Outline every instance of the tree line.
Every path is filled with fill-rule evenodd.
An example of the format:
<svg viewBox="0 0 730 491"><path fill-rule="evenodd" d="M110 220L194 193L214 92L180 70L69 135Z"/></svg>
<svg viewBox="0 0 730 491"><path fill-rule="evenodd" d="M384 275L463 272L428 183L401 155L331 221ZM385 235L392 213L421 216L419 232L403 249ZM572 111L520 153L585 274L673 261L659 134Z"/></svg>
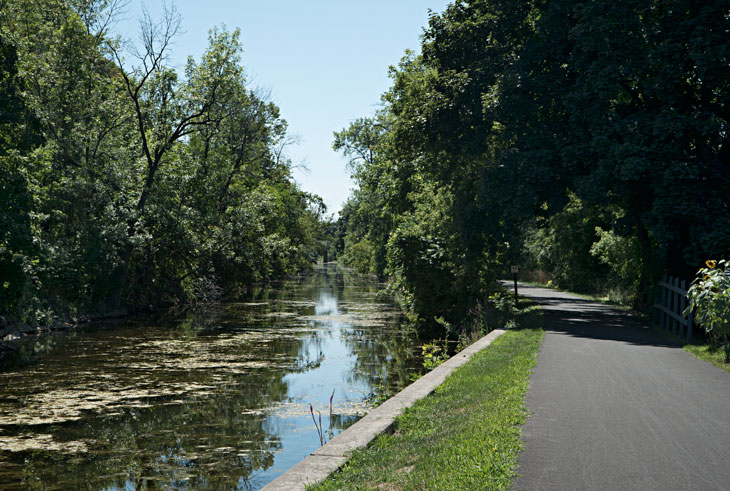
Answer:
<svg viewBox="0 0 730 491"><path fill-rule="evenodd" d="M399 295L410 314L424 325L458 325L475 305L483 305L498 288L496 280L514 263L559 286L587 292L609 292L614 298L641 308L647 306L654 281L664 272L691 280L707 258L727 257L730 247L730 4L726 1L654 0L549 1L479 0L454 2L441 14L432 14L422 36L421 54L407 53L390 72L392 83L376 112L335 133L334 148L346 156L357 187L344 206L335 229L340 256L355 268L389 278L391 291Z"/></svg>
<svg viewBox="0 0 730 491"><path fill-rule="evenodd" d="M242 289L253 283L309 268L321 247L324 205L321 199L300 189L291 177L292 164L285 151L292 140L278 108L263 92L249 87L241 60L242 49L238 30L213 29L200 61L189 58L182 74L168 64L169 49L180 27L180 16L169 7L158 22L145 13L140 24L139 42L131 43L113 35L110 30L124 5L118 0L0 0L0 289L0 311L32 323L82 312L103 312L191 302Z"/></svg>

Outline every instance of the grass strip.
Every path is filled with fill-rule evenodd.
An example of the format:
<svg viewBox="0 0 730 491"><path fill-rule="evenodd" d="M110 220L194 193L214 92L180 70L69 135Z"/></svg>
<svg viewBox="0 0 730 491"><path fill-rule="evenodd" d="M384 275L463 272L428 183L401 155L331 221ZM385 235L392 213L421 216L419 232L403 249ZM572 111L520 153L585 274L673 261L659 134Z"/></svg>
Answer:
<svg viewBox="0 0 730 491"><path fill-rule="evenodd" d="M487 348L473 356L469 362L451 374L433 394L417 402L396 419L393 433L380 435L366 448L355 452L346 465L322 483L307 489L320 490L369 489L403 490L407 489L462 490L509 489L514 478L518 455L521 451L520 428L527 415L524 403L530 372L536 363L536 355L543 336L541 310L531 307L518 316L520 328L508 331Z"/></svg>
<svg viewBox="0 0 730 491"><path fill-rule="evenodd" d="M668 330L660 328L653 324L654 330L673 342L682 347L683 350L689 353L693 356L728 372L730 372L730 363L725 362L724 349L709 344L701 326L693 325L694 337L690 341L673 333ZM651 321L647 321L651 326Z"/></svg>
<svg viewBox="0 0 730 491"><path fill-rule="evenodd" d="M684 351L687 351L697 358L710 363L730 373L730 363L726 363L723 349L713 347L707 343L703 344L687 343L685 340L683 347Z"/></svg>
<svg viewBox="0 0 730 491"><path fill-rule="evenodd" d="M682 349L697 358L724 370L730 373L730 363L725 363L724 349L710 345L705 336L701 326L696 325L692 328L695 330L693 339L689 341L667 330L659 328L658 326L652 326L654 330L673 342L682 347Z"/></svg>

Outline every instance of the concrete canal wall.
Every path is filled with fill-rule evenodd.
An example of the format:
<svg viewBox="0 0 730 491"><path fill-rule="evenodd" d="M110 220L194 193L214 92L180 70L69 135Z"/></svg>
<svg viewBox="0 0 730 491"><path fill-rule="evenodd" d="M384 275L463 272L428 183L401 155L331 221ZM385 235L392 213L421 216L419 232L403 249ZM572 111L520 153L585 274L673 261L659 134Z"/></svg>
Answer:
<svg viewBox="0 0 730 491"><path fill-rule="evenodd" d="M267 491L283 491L304 490L306 486L322 481L346 462L353 451L366 446L378 435L390 429L396 417L417 401L432 393L453 371L467 362L474 354L490 345L495 339L505 332L504 330L495 330L457 354L398 393L370 412L364 417L263 488Z"/></svg>

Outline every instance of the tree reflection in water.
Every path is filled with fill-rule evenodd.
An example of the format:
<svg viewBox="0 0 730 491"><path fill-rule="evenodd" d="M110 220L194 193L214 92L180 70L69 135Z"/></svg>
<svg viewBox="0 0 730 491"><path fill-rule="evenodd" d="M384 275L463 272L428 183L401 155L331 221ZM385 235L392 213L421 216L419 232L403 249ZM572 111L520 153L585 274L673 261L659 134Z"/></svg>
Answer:
<svg viewBox="0 0 730 491"><path fill-rule="evenodd" d="M215 311L173 319L147 319L95 326L56 340L55 347L32 365L0 372L0 489L92 488L97 489L257 489L317 448L319 441L307 410L310 402L322 413L325 428L332 428L332 436L357 421L366 408L363 400L378 387L403 387L419 364L413 337L399 327L401 319L395 307L376 299L378 284L329 265L317 268L314 274L256 291L250 300L225 304ZM334 388L336 392L333 418L329 422L329 398Z"/></svg>

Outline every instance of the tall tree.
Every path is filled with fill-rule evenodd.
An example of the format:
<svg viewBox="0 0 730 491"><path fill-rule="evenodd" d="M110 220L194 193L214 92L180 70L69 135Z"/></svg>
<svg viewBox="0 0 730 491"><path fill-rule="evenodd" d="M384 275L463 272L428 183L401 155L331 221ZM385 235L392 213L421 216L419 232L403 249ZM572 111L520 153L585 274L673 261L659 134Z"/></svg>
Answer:
<svg viewBox="0 0 730 491"><path fill-rule="evenodd" d="M324 209L321 199L299 189L292 179L285 146L292 141L277 107L259 92L248 88L240 56L239 31L211 30L208 48L198 62L190 60L182 77L167 65L166 53L179 25L179 16L170 8L157 24L145 13L142 22L142 41L138 49L110 36L108 28L118 14L118 0L56 1L7 0L0 10L0 62L5 69L0 76L3 97L0 101L0 203L0 265L3 269L1 312L12 312L28 321L46 321L56 314L151 306L189 300L197 295L245 288L247 284L310 267L319 246Z"/></svg>
<svg viewBox="0 0 730 491"><path fill-rule="evenodd" d="M556 243L570 246L551 249L567 256L551 263L565 265L569 255L587 266L599 260L616 271L595 267L603 278L620 277L635 288L635 306L645 305L649 286L661 271L691 277L703 258L724 255L730 249L728 183L728 80L727 1L699 2L680 0L668 2L528 2L517 0L455 1L441 14L431 16L423 37L421 57L408 54L392 72L393 86L384 96L390 129L378 138L386 143L391 189L406 189L406 199L383 195L379 210L386 210L393 225L386 233L386 271L426 316L462 306L454 298L476 298L485 292L501 267L521 256L525 230L539 224ZM360 183L355 202L359 208L377 187ZM361 158L359 174L366 175L378 167ZM362 224L348 208L348 231ZM625 244L625 257L617 258L615 244ZM453 295L434 291L443 284L454 290ZM636 282L625 271L636 270Z"/></svg>

